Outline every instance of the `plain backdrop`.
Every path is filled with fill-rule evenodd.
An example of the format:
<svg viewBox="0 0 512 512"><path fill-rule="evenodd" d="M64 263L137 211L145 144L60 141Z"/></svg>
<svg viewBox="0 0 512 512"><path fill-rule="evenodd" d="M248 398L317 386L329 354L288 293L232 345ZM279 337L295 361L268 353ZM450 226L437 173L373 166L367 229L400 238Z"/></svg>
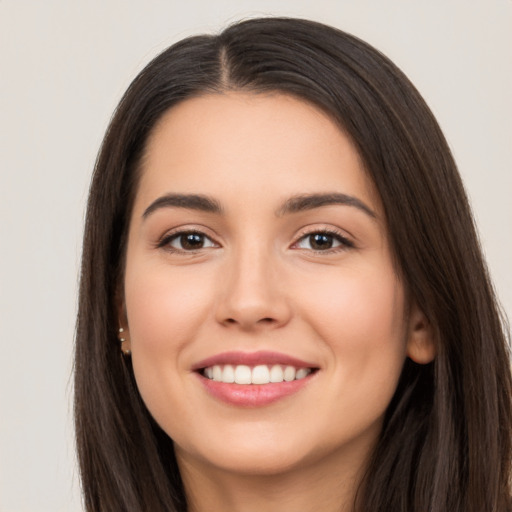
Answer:
<svg viewBox="0 0 512 512"><path fill-rule="evenodd" d="M112 111L128 84L150 59L173 42L194 33L215 32L238 19L260 15L284 15L310 18L337 26L370 42L394 60L413 81L434 111L454 153L472 201L483 244L498 294L508 315L512 316L512 50L512 0L356 0L351 1L303 0L190 0L183 2L164 0L0 0L0 495L0 512L75 512L81 509L72 427L72 355L78 273L84 206L95 156Z"/></svg>

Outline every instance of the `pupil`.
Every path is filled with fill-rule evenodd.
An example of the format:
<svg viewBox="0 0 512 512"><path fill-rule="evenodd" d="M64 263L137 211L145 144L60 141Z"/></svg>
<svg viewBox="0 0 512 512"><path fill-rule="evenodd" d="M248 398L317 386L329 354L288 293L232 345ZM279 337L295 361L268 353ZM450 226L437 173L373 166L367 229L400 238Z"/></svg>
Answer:
<svg viewBox="0 0 512 512"><path fill-rule="evenodd" d="M326 234L322 234L316 233L318 234L311 235L310 239L311 247L316 250L328 249L332 247L333 241L333 236Z"/></svg>
<svg viewBox="0 0 512 512"><path fill-rule="evenodd" d="M184 249L194 249L201 248L203 244L203 236L199 234L191 233L182 235L180 240L181 244Z"/></svg>

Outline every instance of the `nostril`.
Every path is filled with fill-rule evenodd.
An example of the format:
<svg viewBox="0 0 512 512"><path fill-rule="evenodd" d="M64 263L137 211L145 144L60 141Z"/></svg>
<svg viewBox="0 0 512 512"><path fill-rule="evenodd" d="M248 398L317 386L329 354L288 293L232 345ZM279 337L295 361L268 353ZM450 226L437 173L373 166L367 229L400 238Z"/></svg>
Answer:
<svg viewBox="0 0 512 512"><path fill-rule="evenodd" d="M275 319L271 317L265 317L256 321L256 324L272 324L276 322L276 319ZM226 318L224 321L225 324L234 325L232 324L237 324L242 323L233 318Z"/></svg>

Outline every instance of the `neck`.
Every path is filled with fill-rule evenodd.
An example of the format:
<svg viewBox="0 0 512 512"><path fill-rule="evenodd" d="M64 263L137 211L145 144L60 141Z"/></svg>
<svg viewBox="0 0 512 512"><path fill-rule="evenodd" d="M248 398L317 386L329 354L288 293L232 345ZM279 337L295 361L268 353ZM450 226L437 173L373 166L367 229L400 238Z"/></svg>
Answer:
<svg viewBox="0 0 512 512"><path fill-rule="evenodd" d="M353 462L341 466L338 458L334 456L331 462L324 460L321 467L314 464L294 470L273 474L246 474L209 467L205 472L205 465L198 460L190 459L180 461L180 468L188 503L188 512L213 512L229 510L231 512L268 512L296 510L303 512L353 512L355 495L362 476L363 466L355 468Z"/></svg>

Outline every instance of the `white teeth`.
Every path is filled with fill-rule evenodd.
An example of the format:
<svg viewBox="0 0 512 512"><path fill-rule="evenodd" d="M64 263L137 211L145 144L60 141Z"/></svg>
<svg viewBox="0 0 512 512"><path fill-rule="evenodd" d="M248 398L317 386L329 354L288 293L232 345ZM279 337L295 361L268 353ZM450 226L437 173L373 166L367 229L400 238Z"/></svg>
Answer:
<svg viewBox="0 0 512 512"><path fill-rule="evenodd" d="M270 382L274 383L278 383L283 382L284 378L283 371L282 367L279 365L273 365L270 371Z"/></svg>
<svg viewBox="0 0 512 512"><path fill-rule="evenodd" d="M222 370L221 366L217 365L216 364L213 368L213 380L218 381L222 381Z"/></svg>
<svg viewBox="0 0 512 512"><path fill-rule="evenodd" d="M206 378L219 382L228 383L261 385L271 383L280 383L284 381L289 382L302 379L308 376L311 372L311 368L299 368L298 370L292 366L288 366L274 365L270 367L266 365L258 365L252 368L246 365L213 365L215 366L205 368L203 373Z"/></svg>
<svg viewBox="0 0 512 512"><path fill-rule="evenodd" d="M295 379L298 380L305 378L310 372L310 370L306 368L300 368L300 369L296 371Z"/></svg>
<svg viewBox="0 0 512 512"><path fill-rule="evenodd" d="M252 373L252 384L268 384L270 381L270 372L267 366L263 365L260 365L253 368Z"/></svg>
<svg viewBox="0 0 512 512"><path fill-rule="evenodd" d="M222 379L221 377L222 382L227 383L234 383L235 381L235 372L233 366L229 365L226 365L223 370L222 373Z"/></svg>
<svg viewBox="0 0 512 512"><path fill-rule="evenodd" d="M284 380L288 382L291 381L295 380L296 372L295 368L291 366L286 366L286 367L284 370Z"/></svg>
<svg viewBox="0 0 512 512"><path fill-rule="evenodd" d="M234 374L235 378L235 383L240 384L251 384L252 379L251 372L251 368L248 366L243 365L240 365L236 366Z"/></svg>

